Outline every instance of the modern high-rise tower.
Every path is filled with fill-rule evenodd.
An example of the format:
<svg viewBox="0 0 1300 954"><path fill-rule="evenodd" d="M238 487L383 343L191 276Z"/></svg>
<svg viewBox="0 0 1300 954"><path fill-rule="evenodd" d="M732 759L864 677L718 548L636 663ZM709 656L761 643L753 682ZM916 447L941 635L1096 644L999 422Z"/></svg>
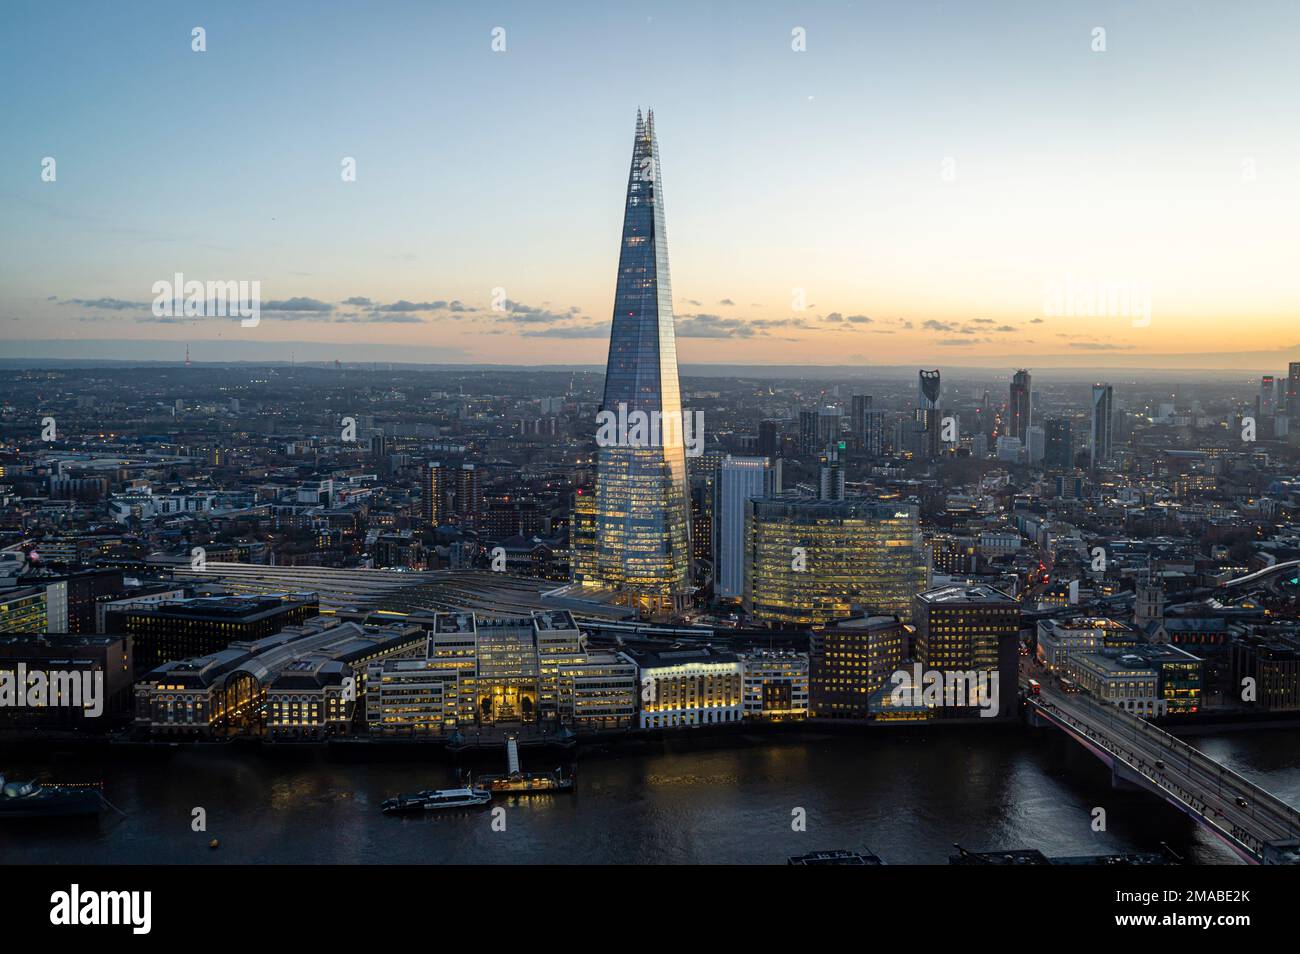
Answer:
<svg viewBox="0 0 1300 954"><path fill-rule="evenodd" d="M425 525L436 528L444 523L447 515L445 503L446 485L446 473L442 462L427 462L422 473L422 513Z"/></svg>
<svg viewBox="0 0 1300 954"><path fill-rule="evenodd" d="M595 508L596 561L594 583L613 588L623 601L645 615L665 615L685 609L689 592L691 559L687 478L661 172L652 111L643 119L638 109L631 168L629 174L602 410L628 418L639 412L661 425L650 429L648 439L632 438L635 429L624 426L619 440L599 448Z"/></svg>
<svg viewBox="0 0 1300 954"><path fill-rule="evenodd" d="M766 457L734 457L729 455L721 464L715 484L716 501L713 511L715 547L714 594L721 599L739 600L744 596L744 578L747 504L751 497L766 497L780 492L781 461L773 465Z"/></svg>
<svg viewBox="0 0 1300 954"><path fill-rule="evenodd" d="M1258 400L1258 411L1261 416L1270 417L1277 413L1276 390L1273 375L1266 375L1261 378L1260 393Z"/></svg>
<svg viewBox="0 0 1300 954"><path fill-rule="evenodd" d="M1031 376L1028 370L1020 369L1014 374L1010 388L1009 401L1009 418L1008 435L1019 438L1022 444L1027 446L1027 432L1031 422Z"/></svg>
<svg viewBox="0 0 1300 954"><path fill-rule="evenodd" d="M1111 385L1102 383L1093 384L1091 397L1090 467L1094 471L1108 463L1112 453L1113 409L1113 390Z"/></svg>
<svg viewBox="0 0 1300 954"><path fill-rule="evenodd" d="M940 370L936 369L932 371L920 370L918 377L918 398L914 424L916 435L913 452L926 459L932 459L938 456L940 429L940 406L941 384Z"/></svg>
<svg viewBox="0 0 1300 954"><path fill-rule="evenodd" d="M1061 470L1068 470L1074 467L1071 422L1066 418L1047 418L1044 426L1045 436L1045 466L1050 469Z"/></svg>

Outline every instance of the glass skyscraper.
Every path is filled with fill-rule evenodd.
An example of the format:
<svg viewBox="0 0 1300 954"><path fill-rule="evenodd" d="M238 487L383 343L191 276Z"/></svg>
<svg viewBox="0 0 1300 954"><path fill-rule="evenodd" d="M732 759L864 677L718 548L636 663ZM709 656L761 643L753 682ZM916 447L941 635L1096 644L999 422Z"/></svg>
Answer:
<svg viewBox="0 0 1300 954"><path fill-rule="evenodd" d="M619 441L600 441L595 498L596 559L594 577L582 581L610 587L643 615L664 615L684 609L689 592L691 558L686 466L662 184L652 111L644 119L638 110L631 167L629 176L602 410L630 419L639 411L652 423L648 439L632 436L633 428L621 428Z"/></svg>
<svg viewBox="0 0 1300 954"><path fill-rule="evenodd" d="M1027 433L1031 423L1031 376L1028 370L1020 369L1014 374L1010 388L1008 435L1019 439L1023 446L1028 446Z"/></svg>
<svg viewBox="0 0 1300 954"><path fill-rule="evenodd" d="M1111 384L1099 383L1092 386L1091 414L1090 465L1094 471L1108 463L1112 452L1113 412L1113 390Z"/></svg>

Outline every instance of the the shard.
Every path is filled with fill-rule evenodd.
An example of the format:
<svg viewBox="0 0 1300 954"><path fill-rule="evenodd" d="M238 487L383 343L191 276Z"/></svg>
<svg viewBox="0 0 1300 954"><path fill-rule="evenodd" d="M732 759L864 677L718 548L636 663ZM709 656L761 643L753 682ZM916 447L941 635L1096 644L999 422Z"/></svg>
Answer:
<svg viewBox="0 0 1300 954"><path fill-rule="evenodd" d="M595 583L615 590L622 601L646 616L661 616L680 611L687 603L690 580L690 554L687 476L660 164L652 111L643 119L639 110L628 182L602 410L636 422L638 411L652 424L647 435L620 428L618 440L600 440L595 505Z"/></svg>

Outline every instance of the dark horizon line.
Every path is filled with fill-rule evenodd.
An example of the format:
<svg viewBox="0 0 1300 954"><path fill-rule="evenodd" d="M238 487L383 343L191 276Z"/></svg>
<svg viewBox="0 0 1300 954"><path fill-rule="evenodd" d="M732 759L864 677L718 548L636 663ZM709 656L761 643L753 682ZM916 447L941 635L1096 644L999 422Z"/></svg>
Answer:
<svg viewBox="0 0 1300 954"><path fill-rule="evenodd" d="M101 368L106 370L133 367L163 368L242 369L256 368L373 371L389 368L410 371L526 371L564 373L604 373L603 364L515 364L468 362L420 362L379 360L336 362L329 360L232 359L216 361L186 361L182 359L130 359L120 358L22 357L0 359L0 370L57 370L73 368ZM1261 374L1277 374L1278 368L1164 367L1077 365L1037 366L1024 360L986 365L940 364L942 371L953 376L967 372L1004 372L1009 375L1018 367L1028 366L1034 374L1044 377L1094 377L1098 375L1117 380L1136 375L1159 375L1165 377L1209 375L1219 378L1236 378ZM715 362L681 363L683 377L690 368L692 377L713 376L796 378L803 376L828 377L840 375L850 377L868 374L884 374L911 377L922 365L906 364L877 365L867 364L728 364Z"/></svg>

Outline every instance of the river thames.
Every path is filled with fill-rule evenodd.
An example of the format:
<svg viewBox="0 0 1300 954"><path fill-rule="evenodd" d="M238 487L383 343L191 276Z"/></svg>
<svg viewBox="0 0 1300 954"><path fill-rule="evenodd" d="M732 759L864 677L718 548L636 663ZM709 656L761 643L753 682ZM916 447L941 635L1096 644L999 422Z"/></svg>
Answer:
<svg viewBox="0 0 1300 954"><path fill-rule="evenodd" d="M410 818L383 816L378 804L396 793L457 784L457 769L442 762L340 763L320 753L289 760L225 748L183 751L167 761L107 761L93 766L66 756L44 765L10 764L0 767L12 779L36 776L51 781L104 780L105 794L122 814L108 811L97 821L7 823L0 827L0 855L6 863L281 863L308 864L436 863L783 863L789 855L830 848L869 849L891 864L946 863L955 842L976 850L1034 847L1049 855L1159 850L1162 842L1194 863L1236 863L1235 856L1177 811L1143 792L1112 791L1108 771L1074 742L1051 730L948 728L838 735L743 737L707 748L680 740L652 748L581 756L573 794L493 800L505 809L505 831L494 830L491 810ZM1292 804L1300 806L1300 729L1270 729L1195 736L1190 742ZM525 750L526 769L553 769L555 755ZM193 809L206 810L207 831L192 831ZM1106 831L1092 831L1095 807L1105 808ZM806 813L806 831L792 830L796 808Z"/></svg>

